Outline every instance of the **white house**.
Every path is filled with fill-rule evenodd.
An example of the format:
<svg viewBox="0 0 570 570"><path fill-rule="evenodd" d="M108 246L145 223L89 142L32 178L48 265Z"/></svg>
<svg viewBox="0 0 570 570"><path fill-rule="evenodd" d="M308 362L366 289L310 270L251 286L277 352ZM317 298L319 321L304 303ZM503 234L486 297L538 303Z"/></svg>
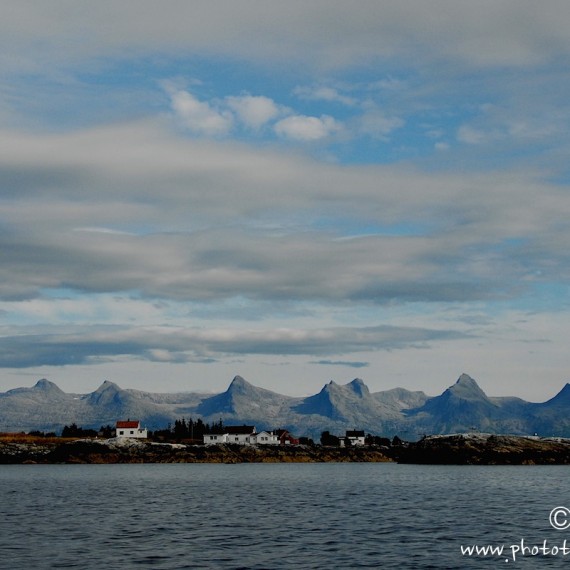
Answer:
<svg viewBox="0 0 570 570"><path fill-rule="evenodd" d="M280 441L278 436L272 432L263 431L258 433L252 434L250 437L250 444L255 445L279 445Z"/></svg>
<svg viewBox="0 0 570 570"><path fill-rule="evenodd" d="M228 443L227 438L229 434L204 434L203 438L204 438L204 445L210 445L223 444Z"/></svg>
<svg viewBox="0 0 570 570"><path fill-rule="evenodd" d="M365 435L364 431L358 430L347 430L346 433L346 437L350 442L351 446L361 446L365 445ZM344 443L342 437L340 441Z"/></svg>
<svg viewBox="0 0 570 570"><path fill-rule="evenodd" d="M129 420L125 421L116 421L116 437L143 438L148 438L148 431L146 428L142 429L140 421L136 420L134 421Z"/></svg>
<svg viewBox="0 0 570 570"><path fill-rule="evenodd" d="M279 437L272 432L264 431L257 433L255 426L250 426L245 425L241 426L224 426L224 433L212 434L204 434L204 444L208 445L223 444L252 445L279 445Z"/></svg>
<svg viewBox="0 0 570 570"><path fill-rule="evenodd" d="M237 444L242 445L251 445L251 438L255 436L256 432L256 426L250 426L244 425L242 426L227 426L225 427L227 438L227 443Z"/></svg>
<svg viewBox="0 0 570 570"><path fill-rule="evenodd" d="M229 444L229 443L242 445L246 445L250 444L250 437L256 433L256 430L255 426L250 426L245 425L241 426L224 426L224 433L212 434L204 434L204 444Z"/></svg>

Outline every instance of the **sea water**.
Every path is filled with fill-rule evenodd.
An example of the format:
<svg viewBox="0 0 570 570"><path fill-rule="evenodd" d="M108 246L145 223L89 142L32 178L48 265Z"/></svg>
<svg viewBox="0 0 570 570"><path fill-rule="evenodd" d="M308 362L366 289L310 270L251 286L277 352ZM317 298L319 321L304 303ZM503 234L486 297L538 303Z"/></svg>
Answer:
<svg viewBox="0 0 570 570"><path fill-rule="evenodd" d="M388 464L325 463L321 464L236 464L38 465L0 466L0 566L3 570L68 568L104 570L141 568L158 569L218 569L481 568L560 568L570 565L570 530L554 528L549 520L565 528L566 510L549 516L554 507L570 507L569 468L561 466L513 466L509 467L459 466L423 466Z"/></svg>

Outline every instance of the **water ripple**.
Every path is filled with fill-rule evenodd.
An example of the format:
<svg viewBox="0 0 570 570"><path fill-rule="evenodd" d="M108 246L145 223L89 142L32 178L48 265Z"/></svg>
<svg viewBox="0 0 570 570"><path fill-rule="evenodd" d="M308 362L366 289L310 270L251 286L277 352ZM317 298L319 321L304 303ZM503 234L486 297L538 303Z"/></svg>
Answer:
<svg viewBox="0 0 570 570"><path fill-rule="evenodd" d="M1 466L0 471L0 567L12 570L76 568L83 570L128 570L133 568L243 570L386 568L472 568L504 566L505 559L461 556L460 544L510 544L524 537L537 543L545 539L560 542L562 537L548 527L548 511L563 502L567 469L554 467L459 467L380 464L270 465L211 465L180 464L170 465L37 466ZM567 562L561 557L525 558L517 559L515 568L556 568Z"/></svg>

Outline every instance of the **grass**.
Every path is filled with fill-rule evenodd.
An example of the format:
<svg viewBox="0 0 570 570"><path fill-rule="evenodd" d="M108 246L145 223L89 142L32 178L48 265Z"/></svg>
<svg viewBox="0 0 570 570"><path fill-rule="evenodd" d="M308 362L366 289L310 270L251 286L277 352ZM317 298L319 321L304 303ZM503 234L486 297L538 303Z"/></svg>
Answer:
<svg viewBox="0 0 570 570"><path fill-rule="evenodd" d="M67 441L73 441L78 438L46 437L21 433L4 433L0 432L0 443L25 443L30 444L63 443Z"/></svg>

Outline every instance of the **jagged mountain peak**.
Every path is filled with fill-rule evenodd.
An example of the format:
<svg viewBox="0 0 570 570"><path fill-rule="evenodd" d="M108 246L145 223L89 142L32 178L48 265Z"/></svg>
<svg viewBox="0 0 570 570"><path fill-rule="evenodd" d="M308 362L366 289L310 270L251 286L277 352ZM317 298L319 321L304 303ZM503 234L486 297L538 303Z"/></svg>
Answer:
<svg viewBox="0 0 570 570"><path fill-rule="evenodd" d="M346 393L347 390L359 396L364 397L370 394L369 389L363 381L362 379L357 378L345 385L339 384L332 380L325 384L319 393L324 394L335 394Z"/></svg>
<svg viewBox="0 0 570 570"><path fill-rule="evenodd" d="M543 404L543 406L549 406L558 404L559 405L570 405L570 383L566 383L562 389L552 398Z"/></svg>
<svg viewBox="0 0 570 570"><path fill-rule="evenodd" d="M64 392L54 383L44 378L37 381L35 385L33 386L33 390L47 392L59 393L63 394Z"/></svg>
<svg viewBox="0 0 570 570"><path fill-rule="evenodd" d="M456 382L456 384L468 384L472 385L473 384L477 384L475 380L469 375L465 373L462 373L459 377Z"/></svg>
<svg viewBox="0 0 570 570"><path fill-rule="evenodd" d="M473 378L466 374L462 374L457 381L440 395L427 400L424 405L418 408L412 409L407 412L408 417L429 417L429 431L436 433L448 433L454 431L469 431L473 429L488 430L496 423L507 419L508 413L500 404L489 399Z"/></svg>
<svg viewBox="0 0 570 570"><path fill-rule="evenodd" d="M478 399L488 400L488 397L475 380L467 374L463 373L458 379L455 384L446 390L449 394L463 399L472 400L480 400Z"/></svg>
<svg viewBox="0 0 570 570"><path fill-rule="evenodd" d="M228 414L234 416L239 415L244 419L248 420L261 409L268 413L280 409L284 402L290 399L290 398L263 388L260 388L248 382L240 376L235 376L226 391L220 394L204 399L195 410L202 416L209 416L213 414Z"/></svg>
<svg viewBox="0 0 570 570"><path fill-rule="evenodd" d="M361 397L365 397L370 395L370 391L362 379L356 378L347 385L353 392Z"/></svg>
<svg viewBox="0 0 570 570"><path fill-rule="evenodd" d="M110 402L116 403L120 402L122 398L128 394L116 384L106 379L95 391L83 397L92 404L107 404Z"/></svg>
<svg viewBox="0 0 570 570"><path fill-rule="evenodd" d="M118 391L122 389L116 384L108 380L105 380L95 391L94 393L100 393L104 391L110 391L108 390Z"/></svg>
<svg viewBox="0 0 570 570"><path fill-rule="evenodd" d="M340 385L332 381L325 385L318 394L306 398L294 408L296 412L308 415L314 414L327 417L334 421L345 421L364 425L377 415L376 401L371 395L368 388L361 379L357 378L345 385Z"/></svg>
<svg viewBox="0 0 570 570"><path fill-rule="evenodd" d="M228 388L228 391L247 388L251 388L254 386L253 385L246 381L242 376L238 375L236 375L231 382Z"/></svg>
<svg viewBox="0 0 570 570"><path fill-rule="evenodd" d="M331 380L323 386L321 390L317 393L320 394L327 394L339 387L333 380Z"/></svg>
<svg viewBox="0 0 570 570"><path fill-rule="evenodd" d="M328 380L318 394L302 398L285 396L251 384L239 376L235 376L226 391L214 396L193 393L153 394L130 389L123 389L111 381L105 381L93 392L84 395L64 393L53 383L45 379L39 380L33 387L16 388L0 394L0 427L4 431L40 430L55 431L74 422L85 427L98 427L122 418L137 418L156 430L181 417L199 417L208 422L223 420L227 425L247 423L263 429L275 429L278 425L300 435L316 436L325 429L340 434L345 429L360 429L382 435L461 432L475 429L492 433L536 433L566 437L570 437L570 383L565 385L550 401L535 404L512 398L488 398L475 380L467 374L461 374L457 380L438 396L430 398L421 392L410 392L402 388L371 394L363 380L356 378L346 384Z"/></svg>
<svg viewBox="0 0 570 570"><path fill-rule="evenodd" d="M562 389L560 391L555 397L560 396L570 397L570 383L566 383Z"/></svg>

